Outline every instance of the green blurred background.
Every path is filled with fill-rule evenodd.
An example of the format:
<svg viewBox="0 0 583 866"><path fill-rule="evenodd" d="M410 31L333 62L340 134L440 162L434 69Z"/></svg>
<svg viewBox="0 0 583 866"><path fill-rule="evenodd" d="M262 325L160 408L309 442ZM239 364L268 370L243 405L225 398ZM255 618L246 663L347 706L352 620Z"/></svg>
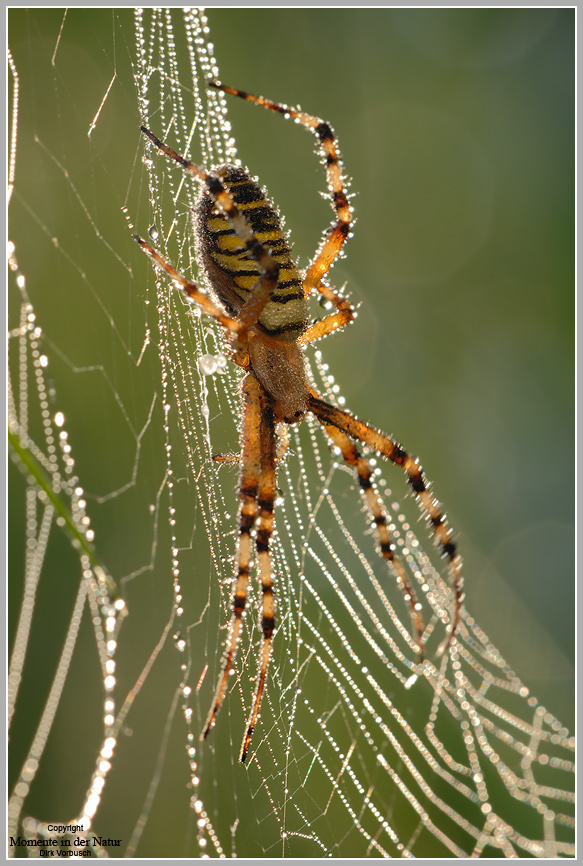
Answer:
<svg viewBox="0 0 583 866"><path fill-rule="evenodd" d="M486 633L537 697L570 728L573 724L574 580L574 9L509 9L210 9L207 15L223 82L303 108L328 120L338 134L357 218L353 236L331 277L360 307L356 324L322 346L350 409L396 437L421 460L458 534L465 564L467 606ZM9 42L20 77L20 114L15 193L10 208L10 234L45 336L58 408L64 411L100 554L116 578L137 573L152 562L150 599L123 626L127 649L160 632L160 580L166 566L163 537L154 541L150 508L162 476L161 415L157 406L143 443L136 484L120 498L98 500L132 479L136 435L144 424L160 378L154 351L137 367L146 320L141 282L147 275L120 209L131 196L130 218L142 232L148 224L148 199L132 74L133 28L131 10L69 10L55 55L64 11L13 9L9 13ZM266 187L283 212L301 265L306 265L330 219L321 167L304 130L235 100L228 105L241 159ZM13 746L12 774L17 772L48 687L41 670L57 654L72 602L60 593L76 566L64 543L53 541L54 584L42 588L48 617L35 628ZM22 592L21 478L10 468L15 495L10 513L11 622L17 614ZM59 804L61 818L77 805L95 758L92 746L71 760L70 803ZM58 745L40 777L30 810L41 817L54 798ZM88 730L99 731L99 693L82 690ZM97 676L97 664L90 652L77 677ZM87 132L112 79L111 90L91 138ZM187 799L170 807L177 827L187 811ZM17 292L10 287L10 327L16 326ZM155 673L153 687L165 689L164 673ZM138 772L141 745L136 740L133 772ZM145 659L137 652L133 664L136 676ZM156 713L145 697L141 713ZM170 706L172 689L159 705ZM131 602L132 580L124 584Z"/></svg>

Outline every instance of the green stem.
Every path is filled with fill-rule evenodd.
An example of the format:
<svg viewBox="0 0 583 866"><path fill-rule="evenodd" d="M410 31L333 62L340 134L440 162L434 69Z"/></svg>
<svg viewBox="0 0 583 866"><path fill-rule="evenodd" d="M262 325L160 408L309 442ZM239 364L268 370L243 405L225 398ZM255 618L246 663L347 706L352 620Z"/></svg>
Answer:
<svg viewBox="0 0 583 866"><path fill-rule="evenodd" d="M94 568L98 569L107 583L109 592L114 598L118 596L117 587L98 557L95 550L78 527L64 501L55 491L46 472L29 448L24 446L19 436L13 431L9 429L8 434L9 445L13 452L19 459L21 469L24 475L32 477L39 489L43 491L58 515L62 518L66 532L70 537L75 547L86 555Z"/></svg>

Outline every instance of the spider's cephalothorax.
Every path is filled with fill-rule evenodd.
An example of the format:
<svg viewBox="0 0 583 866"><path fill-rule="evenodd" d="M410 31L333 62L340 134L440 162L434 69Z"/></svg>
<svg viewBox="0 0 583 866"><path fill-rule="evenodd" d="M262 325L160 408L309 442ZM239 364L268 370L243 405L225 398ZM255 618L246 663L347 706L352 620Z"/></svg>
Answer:
<svg viewBox="0 0 583 866"><path fill-rule="evenodd" d="M403 468L407 482L431 528L435 542L448 564L455 599L448 633L439 650L449 649L459 628L463 598L461 564L453 534L417 460L389 436L320 398L307 382L302 347L347 325L355 316L348 302L322 281L348 238L352 218L333 130L326 122L295 109L211 81L209 85L295 119L316 135L325 162L327 183L336 217L305 273L299 274L277 215L262 189L240 167L222 166L211 173L184 158L142 126L142 131L156 147L203 184L194 215L198 259L219 304L211 300L198 284L184 277L141 237L134 237L157 267L165 271L190 299L224 328L230 345L232 361L248 372L242 383L242 419L240 435L239 530L230 629L217 690L202 736L207 737L222 704L235 658L247 596L254 547L262 601L260 625L263 636L257 682L239 758L245 761L259 714L271 654L275 615L270 544L273 531L276 488L276 422L298 423L308 411L315 416L347 464L354 470L371 517L380 553L390 567L409 605L414 635L401 626L400 633L422 663L425 651L424 626L417 600L403 564L395 551L384 506L375 488L370 463L354 443L358 442ZM308 326L306 301L312 292L318 292L336 311Z"/></svg>

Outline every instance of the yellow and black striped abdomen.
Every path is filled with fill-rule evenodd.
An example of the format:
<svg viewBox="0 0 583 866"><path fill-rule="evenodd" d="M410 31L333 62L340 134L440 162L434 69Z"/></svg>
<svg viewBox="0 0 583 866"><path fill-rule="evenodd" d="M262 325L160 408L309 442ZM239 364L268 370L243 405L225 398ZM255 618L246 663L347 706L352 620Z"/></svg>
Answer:
<svg viewBox="0 0 583 866"><path fill-rule="evenodd" d="M266 333L278 340L295 341L307 327L307 306L299 273L292 257L288 241L282 230L278 215L263 191L242 168L226 165L213 171L233 197L238 210L250 226L256 238L271 254L280 267L277 287L260 315L259 323ZM247 252L245 246L208 192L203 190L198 199L194 215L194 222L198 257L210 283L229 313L236 315L248 298L260 275L259 265Z"/></svg>

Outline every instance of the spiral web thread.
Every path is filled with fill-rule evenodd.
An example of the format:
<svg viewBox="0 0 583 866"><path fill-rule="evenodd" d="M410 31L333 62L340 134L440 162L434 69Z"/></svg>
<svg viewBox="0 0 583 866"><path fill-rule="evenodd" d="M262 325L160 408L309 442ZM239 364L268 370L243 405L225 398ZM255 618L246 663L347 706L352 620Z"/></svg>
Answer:
<svg viewBox="0 0 583 866"><path fill-rule="evenodd" d="M159 539L175 599L168 626L178 652L176 680L189 772L188 797L196 828L195 850L202 856L246 856L258 847L267 856L567 856L573 854L573 740L566 729L532 696L464 608L460 632L445 658L436 657L452 605L449 588L409 522L417 518L411 501L398 502L405 486L396 469L371 459L396 546L422 605L429 654L421 670L416 662L407 607L395 582L379 557L357 484L312 419L289 430L289 444L279 466L274 558L278 627L264 704L245 769L236 760L252 695L260 634L256 617L257 591L252 591L230 692L209 740L200 745L198 737L218 675L230 611L236 516L236 471L213 463L212 454L236 448L240 372L225 361L223 334L185 303L164 277L150 273L150 286L156 285L157 334L146 333L142 354L157 346L161 370L158 394L163 420L168 541ZM203 81L218 74L204 14L198 9L174 10L136 10L134 71L141 121L183 153L206 166L237 159L222 93L206 92ZM148 232L153 243L183 273L196 275L189 214L197 191L189 179L143 147L152 218ZM71 498L71 512L87 534L82 490L65 456L65 470L54 461L56 435L42 395L44 370L31 303L23 294L23 322L9 343L20 347L19 399L10 404L20 431L25 430L33 377L45 433L44 457L37 455L54 486ZM17 637L16 671L26 650L26 608L33 603L52 516L48 505L41 518L35 516L43 497L33 480L27 491L28 550L22 624ZM117 635L118 619L107 624L115 605L101 574L80 551L83 576L78 605L90 602L106 692L114 645L103 638L105 628ZM81 816L89 828L110 768L117 735L131 703L129 694L120 715L107 703L104 741ZM308 352L308 366L316 391L341 406L341 392L325 362L325 343ZM50 717L75 644L80 608L76 607L45 714ZM145 801L124 854L134 854L155 808L152 796ZM14 833L27 795L21 778L11 801ZM48 835L48 823L29 818L21 825L30 839ZM39 748L36 741L22 775L30 787ZM192 565L200 544L208 551L208 566ZM25 435L26 449L34 451L33 440Z"/></svg>
<svg viewBox="0 0 583 866"><path fill-rule="evenodd" d="M21 294L20 326L9 333L9 346L18 356L18 388L8 382L8 421L13 459L27 476L25 497L26 544L23 597L11 655L8 676L8 726L12 721L23 676L30 633L34 617L38 614L37 595L50 536L55 526L68 535L79 558L80 573L77 595L58 664L37 730L8 801L8 836L17 837L24 804L34 782L55 719L78 638L84 609L89 608L96 647L102 674L103 700L103 737L85 800L79 814L67 822L77 826L81 835L87 838L109 772L119 727L115 721L116 650L119 631L126 612L125 603L96 556L92 543L94 535L65 427L63 412L51 412L50 387L47 382L46 370L49 360L42 350L42 331L27 293L25 277L18 267L13 245L9 242L9 265ZM48 836L48 824L28 817L21 822L27 840Z"/></svg>

